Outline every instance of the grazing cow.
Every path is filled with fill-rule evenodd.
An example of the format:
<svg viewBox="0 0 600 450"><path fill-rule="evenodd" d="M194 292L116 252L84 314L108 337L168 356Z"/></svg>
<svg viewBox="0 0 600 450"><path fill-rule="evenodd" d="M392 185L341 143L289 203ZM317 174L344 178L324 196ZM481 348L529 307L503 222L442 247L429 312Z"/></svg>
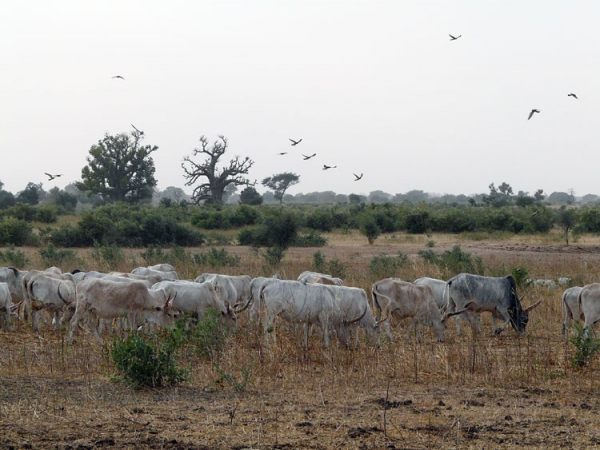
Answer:
<svg viewBox="0 0 600 450"><path fill-rule="evenodd" d="M228 280L236 291L236 297L235 302L230 305L231 307L241 303L245 303L251 294L250 289L251 277L247 275L239 275L235 276L210 273L204 273L196 278L195 281L200 283L205 281L209 281L213 282L214 279L219 279L224 283L222 280ZM231 291L226 294L231 296Z"/></svg>
<svg viewBox="0 0 600 450"><path fill-rule="evenodd" d="M76 301L75 292L75 285L74 276L69 273L59 273L55 270L47 271L42 271L32 270L23 276L22 280L24 292L25 313L26 317L32 316L33 328L35 331L39 331L39 317L45 309L51 314L55 327L58 328L61 316L65 307Z"/></svg>
<svg viewBox="0 0 600 450"><path fill-rule="evenodd" d="M578 303L580 311L584 318L584 329L591 330L596 323L600 320L600 283L592 283L583 287L578 296Z"/></svg>
<svg viewBox="0 0 600 450"><path fill-rule="evenodd" d="M565 336L565 343L568 343L569 333L572 320L575 321L585 320L579 305L579 295L583 288L578 286L575 286L565 290L562 296L563 322L563 332Z"/></svg>
<svg viewBox="0 0 600 450"><path fill-rule="evenodd" d="M109 320L126 317L129 329L134 329L138 318L144 321L149 321L161 326L169 326L174 322L175 312L168 302L171 300L163 289L148 289L143 283L135 282L126 283L100 278L92 278L81 281L77 287L77 301L75 313L70 323L69 336L69 343L72 343L73 331L84 317L88 316L88 323L96 339L103 345L103 341L96 327L97 319Z"/></svg>
<svg viewBox="0 0 600 450"><path fill-rule="evenodd" d="M10 326L10 322L12 303L12 299L8 284L5 282L0 282L0 327L4 330L8 330Z"/></svg>
<svg viewBox="0 0 600 450"><path fill-rule="evenodd" d="M153 266L148 266L148 269L165 272L175 272L175 268L171 264L165 263L159 263L161 264L151 265Z"/></svg>
<svg viewBox="0 0 600 450"><path fill-rule="evenodd" d="M316 324L320 326L323 331L325 347L329 347L329 326L332 319L339 316L339 308L332 290L329 286L318 284L305 284L300 282L288 280L279 280L275 282L263 283L260 290L260 297L266 308L266 319L264 325L266 343L268 344L270 333L275 340L275 332L272 326L277 315L282 317L285 321L295 323ZM305 332L303 346L308 348L308 333Z"/></svg>
<svg viewBox="0 0 600 450"><path fill-rule="evenodd" d="M13 267L0 267L0 282L7 283L10 293L14 302L21 302L24 297L23 285L22 283L23 275L28 272L23 272Z"/></svg>
<svg viewBox="0 0 600 450"><path fill-rule="evenodd" d="M344 286L343 281L339 278L335 278L330 275L309 271L305 271L298 276L297 281L307 283L313 284L315 283L331 285Z"/></svg>
<svg viewBox="0 0 600 450"><path fill-rule="evenodd" d="M172 270L173 271L163 271L149 268L145 267L139 267L132 270L131 274L139 275L144 277L157 276L161 278L161 280L170 280L172 281L179 280L179 277L176 271Z"/></svg>
<svg viewBox="0 0 600 450"><path fill-rule="evenodd" d="M395 278L387 278L374 283L372 287L372 295L375 308L381 312L388 337L393 340L388 319L393 316L399 319L412 318L405 335L405 341L409 338L413 328L417 325L417 339L422 340L422 325L430 326L440 342L444 342L447 323L449 317L463 313L469 305L465 305L461 310L442 315L435 301L431 287L427 285L418 285Z"/></svg>
<svg viewBox="0 0 600 450"><path fill-rule="evenodd" d="M129 278L133 280L148 281L150 284L150 286L161 281L165 279L162 273L158 272L154 274L145 275L129 273L121 272L110 272L105 275L111 276Z"/></svg>
<svg viewBox="0 0 600 450"><path fill-rule="evenodd" d="M252 279L250 285L250 295L241 311L245 310L248 306L252 305L250 312L250 323L253 324L260 320L261 305L260 292L261 287L273 281L280 281L279 278L273 277L269 278L265 277L257 277Z"/></svg>
<svg viewBox="0 0 600 450"><path fill-rule="evenodd" d="M524 335L529 318L529 311L538 306L541 300L523 309L520 300L517 295L516 284L512 276L500 277L490 277L461 273L448 281L450 298L449 303L449 311L466 308L467 303L472 303L465 315L473 327L480 333L479 323L475 319L475 314L487 311L492 313L494 331L496 335L502 332L509 323L519 335ZM501 319L505 322L501 327L497 327L497 319ZM461 333L459 325L457 325L459 334Z"/></svg>
<svg viewBox="0 0 600 450"><path fill-rule="evenodd" d="M177 311L186 314L190 314L194 319L202 318L210 308L214 309L221 319L221 322L228 327L235 328L236 324L236 316L234 311L226 306L223 301L219 298L213 286L210 282L199 283L190 281L170 281L166 280L152 285L152 289L163 289L171 299L171 306Z"/></svg>
<svg viewBox="0 0 600 450"><path fill-rule="evenodd" d="M375 319L372 311L369 305L369 301L365 290L360 288L340 286L332 286L329 288L333 291L335 300L339 309L338 315L333 317L333 324L336 329L339 339L345 346L349 346L350 342L348 334L348 329L354 325L355 331L355 340L357 346L359 342L358 328L361 327L365 330L369 343L375 344L379 338L380 330L379 324Z"/></svg>
<svg viewBox="0 0 600 450"><path fill-rule="evenodd" d="M445 312L448 308L449 292L448 286L446 281L441 280L427 277L423 277L415 280L413 284L422 285L429 285L432 289L434 299L437 305L441 312Z"/></svg>

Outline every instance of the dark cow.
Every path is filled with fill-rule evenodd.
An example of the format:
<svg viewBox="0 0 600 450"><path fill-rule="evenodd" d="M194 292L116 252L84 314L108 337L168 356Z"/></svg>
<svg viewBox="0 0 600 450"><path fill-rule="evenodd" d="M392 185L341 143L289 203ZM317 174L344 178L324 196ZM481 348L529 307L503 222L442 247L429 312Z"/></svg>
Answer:
<svg viewBox="0 0 600 450"><path fill-rule="evenodd" d="M487 311L492 313L495 334L501 333L509 323L519 335L524 335L529 318L527 312L539 305L540 301L524 309L522 307L521 302L517 295L515 282L512 276L500 277L487 277L462 273L448 280L449 290L449 311L464 309L469 302L473 302L465 313L467 319L476 330L480 332L478 320L475 314ZM501 319L505 322L501 327L497 327L497 319ZM461 329L457 324L459 335Z"/></svg>

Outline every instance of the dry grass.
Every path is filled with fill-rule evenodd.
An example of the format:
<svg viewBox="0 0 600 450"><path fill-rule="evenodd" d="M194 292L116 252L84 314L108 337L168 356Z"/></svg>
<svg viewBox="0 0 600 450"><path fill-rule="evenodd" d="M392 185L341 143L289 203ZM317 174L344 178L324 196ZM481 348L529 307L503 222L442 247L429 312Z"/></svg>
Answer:
<svg viewBox="0 0 600 450"><path fill-rule="evenodd" d="M239 367L252 367L254 373L245 392L236 392L221 379L211 363L188 354L183 362L191 368L191 380L178 387L160 390L134 391L112 379L113 371L104 351L87 333L78 332L74 346L67 346L64 334L47 327L38 335L22 322L0 336L0 447L83 448L361 448L596 448L600 445L597 361L583 371L574 371L568 363L574 348L562 342L560 292L541 288L529 291L526 304L538 299L545 300L531 315L527 337L518 338L512 329L497 337L491 336L491 320L484 316L483 334L457 336L451 323L445 344L436 343L428 331L423 343L403 342L396 323L396 343L383 342L380 348L365 346L347 351L336 344L325 350L318 332L311 337L309 350L301 349L301 330L277 323L277 344L264 348L262 333L242 324L239 332L229 338L227 348L219 358L219 367L236 374ZM363 236L354 233L329 235L329 246L320 250L328 259L337 258L345 264L347 284L368 288L374 280L367 269L372 255L407 253L415 263L396 274L405 279L439 275L439 270L422 262L415 254L430 240L436 241L435 251L447 250L458 242L464 250L481 257L491 274L523 264L534 277L570 276L580 283L600 280L600 239L587 237L566 249L553 236L474 239L470 236L383 236L370 247ZM260 258L247 248L231 247L226 250L241 255L241 265L220 272L271 275ZM293 249L289 251L279 272L290 279L311 266L313 249ZM143 263L138 251L126 250L126 262L117 270L128 270ZM209 267L176 267L184 277L193 277ZM36 249L26 249L35 269L42 265ZM87 250L78 255L90 270L95 268Z"/></svg>

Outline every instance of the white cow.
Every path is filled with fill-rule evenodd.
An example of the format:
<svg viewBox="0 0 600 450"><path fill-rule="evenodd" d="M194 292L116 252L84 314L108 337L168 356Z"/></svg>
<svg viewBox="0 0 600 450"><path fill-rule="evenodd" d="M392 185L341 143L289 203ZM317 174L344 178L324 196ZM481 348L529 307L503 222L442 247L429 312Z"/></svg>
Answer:
<svg viewBox="0 0 600 450"><path fill-rule="evenodd" d="M331 285L344 286L343 282L340 278L336 278L330 275L309 271L304 271L298 276L297 281L301 282L313 284L315 283Z"/></svg>
<svg viewBox="0 0 600 450"><path fill-rule="evenodd" d="M415 279L414 284L421 285L429 285L432 289L434 299L438 307L442 313L446 311L448 307L449 299L449 291L447 281L426 277Z"/></svg>
<svg viewBox="0 0 600 450"><path fill-rule="evenodd" d="M260 315L262 303L260 297L260 290L262 286L269 283L273 281L280 281L279 278L271 277L272 278L262 277L257 277L251 280L250 287L250 296L246 301L247 303L242 310L245 310L249 305L253 305L250 311L250 323L253 324L260 321Z"/></svg>
<svg viewBox="0 0 600 450"><path fill-rule="evenodd" d="M169 271L164 271L150 268L146 267L139 267L132 270L131 273L136 275L140 275L146 277L153 276L157 276L161 278L161 280L169 280L173 281L175 280L179 280L179 277L176 271L173 270Z"/></svg>
<svg viewBox="0 0 600 450"><path fill-rule="evenodd" d="M33 328L35 331L39 331L39 317L46 309L53 318L53 322L57 328L64 309L76 300L75 293L75 283L73 275L69 273L59 273L55 270L47 271L42 271L32 270L23 276L24 300L26 317L32 316Z"/></svg>
<svg viewBox="0 0 600 450"><path fill-rule="evenodd" d="M232 309L234 309L239 302L245 302L245 298L249 295L249 287L251 279L248 276L248 288L239 288L244 290L239 293L235 286L235 277L227 275L215 274L202 274L195 279L194 281L198 283L209 282L213 285L219 297L224 301L225 305Z"/></svg>
<svg viewBox="0 0 600 450"><path fill-rule="evenodd" d="M173 265L166 263L159 263L161 264L151 265L153 266L148 266L148 269L165 272L174 272L176 271Z"/></svg>
<svg viewBox="0 0 600 450"><path fill-rule="evenodd" d="M395 278L387 278L374 283L372 287L372 295L375 308L380 311L382 316L387 320L383 323L388 337L393 340L389 324L389 318L393 316L399 319L412 318L411 322L405 334L405 339L408 339L413 328L417 325L417 337L421 341L422 331L422 325L430 326L440 342L445 341L445 331L447 327L447 319L452 316L463 313L466 308L456 312L441 314L433 295L433 291L429 285L418 285Z"/></svg>
<svg viewBox="0 0 600 450"><path fill-rule="evenodd" d="M600 283L592 283L583 287L578 296L578 302L580 311L584 318L584 329L591 330L596 323L600 320Z"/></svg>
<svg viewBox="0 0 600 450"><path fill-rule="evenodd" d="M347 330L351 327L355 328L355 341L358 346L359 342L358 328L361 327L365 330L368 340L371 344L375 344L379 337L380 329L379 324L375 319L372 312L367 295L364 289L354 287L338 286L330 286L339 309L338 314L340 315L333 316L333 325L335 326L339 339L344 345L349 346L350 342Z"/></svg>
<svg viewBox="0 0 600 450"><path fill-rule="evenodd" d="M565 290L562 296L563 322L563 332L565 336L565 343L568 343L569 333L572 320L577 321L584 320L584 317L580 309L578 299L579 295L583 288L578 286L575 286Z"/></svg>
<svg viewBox="0 0 600 450"><path fill-rule="evenodd" d="M266 343L268 344L270 333L275 340L275 332L273 326L275 318L279 316L288 322L319 325L323 331L325 348L329 346L329 326L334 316L339 317L340 311L333 292L329 286L318 284L305 284L300 282L288 280L277 280L261 286L260 293L261 300L264 304L266 309L266 319L264 325ZM308 333L305 332L303 347L308 347Z"/></svg>
<svg viewBox="0 0 600 450"><path fill-rule="evenodd" d="M224 302L219 298L213 286L210 282L199 283L190 281L170 281L166 280L152 285L152 289L163 289L171 299L171 306L177 311L186 314L190 314L194 318L201 318L206 315L209 309L214 309L219 316L223 324L235 329L236 321L236 315L234 311L226 306Z"/></svg>
<svg viewBox="0 0 600 450"><path fill-rule="evenodd" d="M23 277L27 272L20 271L13 267L0 267L0 282L7 283L10 293L14 302L20 302L24 299L24 294L22 281Z"/></svg>
<svg viewBox="0 0 600 450"><path fill-rule="evenodd" d="M10 322L12 303L12 297L9 288L8 284L5 282L0 282L0 327L5 330L8 330L10 326Z"/></svg>
<svg viewBox="0 0 600 450"><path fill-rule="evenodd" d="M126 317L129 329L133 329L136 325L138 319L155 323L160 326L169 326L173 323L176 313L169 303L170 299L163 289L148 289L143 283L135 282L127 283L99 278L90 278L79 283L77 287L77 301L75 313L70 323L69 336L69 343L72 343L73 331L84 317L88 316L88 323L96 339L103 345L103 341L96 327L97 319L109 320Z"/></svg>
<svg viewBox="0 0 600 450"><path fill-rule="evenodd" d="M216 278L221 280L226 279L231 283L236 292L236 299L234 303L229 306L233 306L241 303L245 303L251 294L250 290L250 286L252 279L249 275L239 275L235 276L231 275L216 274L210 273L204 273L195 279L196 282L212 281ZM227 294L231 296L231 293Z"/></svg>

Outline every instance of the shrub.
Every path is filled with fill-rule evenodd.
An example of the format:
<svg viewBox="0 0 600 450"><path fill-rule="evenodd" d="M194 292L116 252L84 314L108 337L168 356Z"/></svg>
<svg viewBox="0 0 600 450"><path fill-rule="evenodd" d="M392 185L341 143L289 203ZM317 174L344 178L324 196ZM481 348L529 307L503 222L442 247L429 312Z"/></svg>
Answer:
<svg viewBox="0 0 600 450"><path fill-rule="evenodd" d="M525 285L526 281L529 277L529 272L527 268L523 266L519 266L511 268L511 274L517 286L521 288Z"/></svg>
<svg viewBox="0 0 600 450"><path fill-rule="evenodd" d="M175 352L183 344L179 336L182 332L176 328L171 329L164 329L157 333L141 333L133 332L124 338L115 338L110 349L110 356L124 380L136 388L151 387L155 388L165 386L175 385L187 380L189 371L178 367Z"/></svg>
<svg viewBox="0 0 600 450"><path fill-rule="evenodd" d="M94 260L99 263L104 263L108 267L116 268L126 260L125 256L121 248L114 244L108 245L100 245L97 243L95 243L91 255Z"/></svg>
<svg viewBox="0 0 600 450"><path fill-rule="evenodd" d="M299 233L294 241L292 245L296 247L319 247L327 245L327 239L321 236L316 230L311 230L307 233Z"/></svg>
<svg viewBox="0 0 600 450"><path fill-rule="evenodd" d="M583 328L583 326L578 322L574 322L575 332L571 339L571 343L575 346L576 350L572 357L571 364L576 368L581 368L587 365L600 348L600 339L596 338L592 330Z"/></svg>
<svg viewBox="0 0 600 450"><path fill-rule="evenodd" d="M35 215L34 217L36 221L44 223L56 223L58 216L58 212L56 207L51 205L46 205L42 206L38 206L36 209Z"/></svg>
<svg viewBox="0 0 600 450"><path fill-rule="evenodd" d="M383 253L373 257L369 264L369 270L376 279L388 278L397 275L398 269L410 265L410 260L407 255L400 253L395 257Z"/></svg>
<svg viewBox="0 0 600 450"><path fill-rule="evenodd" d="M20 268L23 268L29 265L29 260L25 254L22 250L15 250L15 247L11 245L4 252L0 251L0 261L7 264L9 266Z"/></svg>
<svg viewBox="0 0 600 450"><path fill-rule="evenodd" d="M340 278L342 279L346 277L346 267L339 259L335 258L334 258L329 262L328 267L328 273L334 277L336 278Z"/></svg>
<svg viewBox="0 0 600 450"><path fill-rule="evenodd" d="M320 273L324 273L325 269L325 261L326 261L325 257L321 251L317 251L313 253L313 262L312 266L314 271Z"/></svg>
<svg viewBox="0 0 600 450"><path fill-rule="evenodd" d="M54 266L60 267L69 264L76 264L77 260L76 254L73 250L61 249L57 249L53 244L49 244L46 248L39 249L39 253L44 263L47 267Z"/></svg>
<svg viewBox="0 0 600 450"><path fill-rule="evenodd" d="M211 267L222 267L235 266L239 265L241 260L240 256L236 255L231 255L224 249L217 249L213 247L208 251L204 253L194 254L193 257L194 262L199 265L207 265Z"/></svg>
<svg viewBox="0 0 600 450"><path fill-rule="evenodd" d="M429 213L426 211L416 211L406 216L406 229L408 233L415 234L422 234L426 232L429 228Z"/></svg>
<svg viewBox="0 0 600 450"><path fill-rule="evenodd" d="M461 247L459 245L455 245L452 250L446 251L440 255L436 254L433 250L423 250L419 251L419 255L428 262L436 265L445 272L445 278L449 278L463 272L481 275L484 275L484 269L482 261L480 257L474 257L468 253L462 251Z"/></svg>
<svg viewBox="0 0 600 450"><path fill-rule="evenodd" d="M23 220L8 218L0 221L0 245L4 246L6 245L23 246L27 244L32 237L33 231L31 224Z"/></svg>
<svg viewBox="0 0 600 450"><path fill-rule="evenodd" d="M359 219L359 229L362 234L367 237L369 244L373 245L374 241L381 235L381 231L374 216L369 214L363 214Z"/></svg>

